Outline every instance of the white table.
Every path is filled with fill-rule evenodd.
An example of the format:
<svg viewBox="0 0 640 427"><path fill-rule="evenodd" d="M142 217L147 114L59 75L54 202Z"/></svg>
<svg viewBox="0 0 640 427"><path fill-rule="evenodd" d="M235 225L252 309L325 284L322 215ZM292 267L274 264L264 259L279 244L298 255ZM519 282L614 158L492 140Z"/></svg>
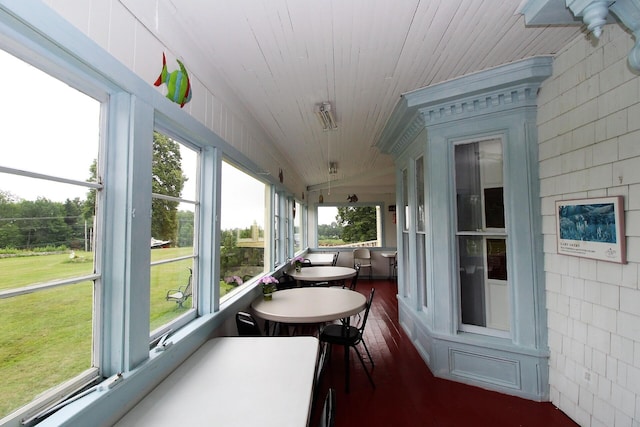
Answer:
<svg viewBox="0 0 640 427"><path fill-rule="evenodd" d="M252 303L252 308L257 315L267 321L267 331L268 329L268 321L272 321L284 323L322 323L340 319L344 319L345 325L349 326L349 317L365 309L367 301L365 296L358 292L347 289L326 287L305 287L288 289L275 292L271 300L265 300L261 297ZM347 347L344 352L345 366L345 386L348 393L349 387L349 365L350 351ZM309 269L314 267L307 267L302 270ZM329 267L317 267L321 268L331 268ZM324 361L324 351L322 359Z"/></svg>
<svg viewBox="0 0 640 427"><path fill-rule="evenodd" d="M396 259L397 255L397 252L381 252L381 256L388 259L389 267L389 279L390 279L394 276L393 273L395 266Z"/></svg>
<svg viewBox="0 0 640 427"><path fill-rule="evenodd" d="M334 253L309 253L305 255L306 260L308 258L312 265L321 266L330 266L333 264L333 260L335 255Z"/></svg>
<svg viewBox="0 0 640 427"><path fill-rule="evenodd" d="M266 320L284 323L321 323L346 318L358 313L364 309L366 304L366 297L358 292L346 289L326 287L305 287L288 289L275 292L271 300L266 301L261 297L252 303L252 308L258 316ZM309 266L303 270L314 268ZM330 267L317 267L321 269Z"/></svg>
<svg viewBox="0 0 640 427"><path fill-rule="evenodd" d="M343 280L355 276L356 270L350 267L330 266L314 266L302 268L300 272L295 271L295 269L292 269L286 273L297 280L305 281L309 282L330 281Z"/></svg>
<svg viewBox="0 0 640 427"><path fill-rule="evenodd" d="M319 352L319 342L315 337L231 337L215 338L207 342L191 356L120 420L115 426L209 426L244 427L248 426L299 427L308 425L312 401L316 364Z"/></svg>

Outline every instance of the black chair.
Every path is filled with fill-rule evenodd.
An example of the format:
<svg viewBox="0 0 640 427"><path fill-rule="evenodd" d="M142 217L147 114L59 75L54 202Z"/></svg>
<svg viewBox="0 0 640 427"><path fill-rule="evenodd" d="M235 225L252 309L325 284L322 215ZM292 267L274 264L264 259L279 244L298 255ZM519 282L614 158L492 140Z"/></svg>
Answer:
<svg viewBox="0 0 640 427"><path fill-rule="evenodd" d="M356 264L354 267L355 271L356 269L356 273L352 278L349 287L349 289L355 291L356 289L358 279L360 271L360 264ZM346 281L342 281L342 285L335 285L330 287L337 288L341 288L345 289L347 288L346 283ZM329 284L329 282L321 282L324 283Z"/></svg>
<svg viewBox="0 0 640 427"><path fill-rule="evenodd" d="M238 312L236 315L236 323L239 336L260 336L262 335L259 327L256 321L252 315L248 313L244 312Z"/></svg>
<svg viewBox="0 0 640 427"><path fill-rule="evenodd" d="M354 267L355 271L356 269L356 273L353 277L350 284L349 289L353 291L357 290L356 289L357 283L359 276L360 272L360 268L361 268L360 264L356 264Z"/></svg>
<svg viewBox="0 0 640 427"><path fill-rule="evenodd" d="M340 254L340 252L337 252L333 255L332 266L336 266L337 264L338 258Z"/></svg>
<svg viewBox="0 0 640 427"><path fill-rule="evenodd" d="M376 289L372 288L365 309L360 326L351 326L346 320L341 324L328 324L322 330L319 337L320 341L329 345L329 352L333 344L344 346L345 362L345 389L348 394L349 390L349 353L351 348L353 348L365 371L371 385L375 388L375 384L361 354L357 349L357 345L362 343L373 369L374 365L373 360L364 340L364 333L366 324Z"/></svg>
<svg viewBox="0 0 640 427"><path fill-rule="evenodd" d="M335 390L330 387L325 398L323 409L320 420L319 427L334 427L335 423L336 407L336 399Z"/></svg>

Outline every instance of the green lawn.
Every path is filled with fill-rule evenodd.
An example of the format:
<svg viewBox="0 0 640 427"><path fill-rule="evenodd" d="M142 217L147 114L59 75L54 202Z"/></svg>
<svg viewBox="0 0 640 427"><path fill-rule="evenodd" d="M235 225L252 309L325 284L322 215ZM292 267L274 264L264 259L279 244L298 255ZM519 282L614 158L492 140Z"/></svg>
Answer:
<svg viewBox="0 0 640 427"><path fill-rule="evenodd" d="M0 384L0 418L17 408L27 403L42 392L75 376L91 367L93 282L85 282L0 300L0 377L4 379ZM0 290L45 282L52 279L91 274L94 269L90 253L76 251L76 258L70 260L69 253L21 257L0 258ZM179 308L175 302L165 301L166 291L187 284L191 259L155 266L151 270L151 283L150 330L162 325L187 310L191 303L191 298L185 304L185 308ZM172 258L191 253L191 248L151 250L152 260Z"/></svg>

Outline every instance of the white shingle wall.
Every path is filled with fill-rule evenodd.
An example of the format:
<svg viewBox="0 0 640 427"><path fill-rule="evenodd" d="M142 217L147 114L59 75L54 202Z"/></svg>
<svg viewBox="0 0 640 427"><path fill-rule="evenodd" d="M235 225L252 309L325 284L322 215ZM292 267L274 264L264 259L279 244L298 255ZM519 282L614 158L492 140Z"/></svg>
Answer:
<svg viewBox="0 0 640 427"><path fill-rule="evenodd" d="M626 55L633 45L633 38L617 25L607 25L600 40L594 44L584 36L580 36L557 55L552 76L544 83L540 93L538 117L540 170L548 319L548 343L550 351L550 394L552 402L582 426L640 427L640 290L638 284L638 266L640 254L640 77L628 69ZM624 195L628 265L623 265L565 256L557 254L554 203L561 198Z"/></svg>

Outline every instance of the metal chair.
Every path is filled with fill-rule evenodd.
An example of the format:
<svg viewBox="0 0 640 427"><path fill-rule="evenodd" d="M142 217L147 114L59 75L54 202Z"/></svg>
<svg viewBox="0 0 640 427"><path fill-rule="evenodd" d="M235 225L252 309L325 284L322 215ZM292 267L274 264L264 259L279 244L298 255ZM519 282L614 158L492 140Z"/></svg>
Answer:
<svg viewBox="0 0 640 427"><path fill-rule="evenodd" d="M360 269L361 268L360 264L356 264L354 267L355 271L356 269L356 274L352 278L349 286L348 289L354 291L356 290L357 282L359 277ZM330 286L333 288L340 288L347 289L346 282L344 280L341 286Z"/></svg>
<svg viewBox="0 0 640 427"><path fill-rule="evenodd" d="M329 352L332 345L340 345L345 347L345 389L348 394L349 390L349 352L352 347L357 355L372 386L375 388L375 384L361 354L357 349L357 345L362 343L371 364L372 370L374 367L374 362L364 340L364 333L366 324L376 289L372 288L365 309L360 326L351 326L346 322L339 324L330 324L325 326L322 330L319 337L320 341L329 345Z"/></svg>
<svg viewBox="0 0 640 427"><path fill-rule="evenodd" d="M335 390L330 387L325 398L323 409L318 427L334 427L335 423L336 407L336 399Z"/></svg>
<svg viewBox="0 0 640 427"><path fill-rule="evenodd" d="M340 254L340 252L337 252L333 255L332 266L336 266L337 264L338 258Z"/></svg>
<svg viewBox="0 0 640 427"><path fill-rule="evenodd" d="M172 289L167 291L166 298L167 301L175 301L180 308L183 307L183 303L190 297L192 296L192 269L188 268L190 272L187 285L179 287L178 289Z"/></svg>
<svg viewBox="0 0 640 427"><path fill-rule="evenodd" d="M260 336L262 335L259 327L254 317L249 313L240 311L236 315L236 324L239 336Z"/></svg>
<svg viewBox="0 0 640 427"><path fill-rule="evenodd" d="M372 269L371 254L369 249L365 248L358 248L353 250L354 263L354 267L356 264L360 264L361 268L369 268L369 279L373 278L372 277Z"/></svg>

